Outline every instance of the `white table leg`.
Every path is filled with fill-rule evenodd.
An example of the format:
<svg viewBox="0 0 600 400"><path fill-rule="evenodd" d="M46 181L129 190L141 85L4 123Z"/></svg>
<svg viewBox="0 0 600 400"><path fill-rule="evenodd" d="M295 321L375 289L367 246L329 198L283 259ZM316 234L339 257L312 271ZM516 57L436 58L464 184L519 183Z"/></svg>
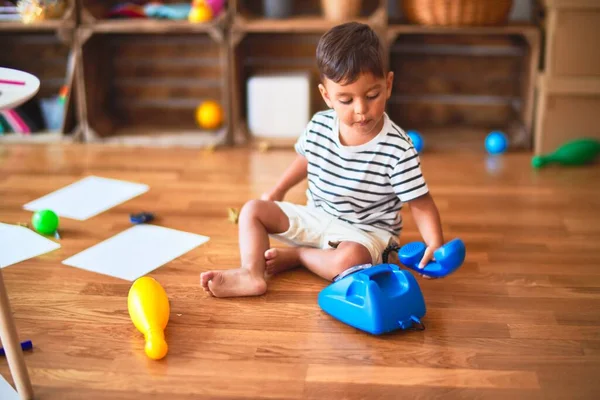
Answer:
<svg viewBox="0 0 600 400"><path fill-rule="evenodd" d="M6 291L2 274L2 270L0 268L0 336L8 362L10 371L16 386L17 391L23 400L29 400L33 399L33 391L24 359L12 314L9 300Z"/></svg>

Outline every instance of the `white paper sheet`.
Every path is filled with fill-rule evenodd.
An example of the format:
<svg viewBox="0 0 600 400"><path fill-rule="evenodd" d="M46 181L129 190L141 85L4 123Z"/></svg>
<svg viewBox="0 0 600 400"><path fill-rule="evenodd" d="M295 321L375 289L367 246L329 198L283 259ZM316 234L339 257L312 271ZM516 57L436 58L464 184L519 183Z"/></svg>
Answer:
<svg viewBox="0 0 600 400"><path fill-rule="evenodd" d="M60 216L80 220L85 220L143 193L150 189L147 185L93 176L90 176L24 205L24 209L31 211L36 211L44 209L50 209Z"/></svg>
<svg viewBox="0 0 600 400"><path fill-rule="evenodd" d="M146 274L202 244L208 241L209 237L153 225L142 224L134 226L63 261L63 264L127 280L132 281Z"/></svg>
<svg viewBox="0 0 600 400"><path fill-rule="evenodd" d="M18 400L20 399L18 394L14 388L0 375L0 399L5 400Z"/></svg>
<svg viewBox="0 0 600 400"><path fill-rule="evenodd" d="M40 235L28 228L16 225L0 223L0 269L8 266L40 255L62 247L59 244Z"/></svg>

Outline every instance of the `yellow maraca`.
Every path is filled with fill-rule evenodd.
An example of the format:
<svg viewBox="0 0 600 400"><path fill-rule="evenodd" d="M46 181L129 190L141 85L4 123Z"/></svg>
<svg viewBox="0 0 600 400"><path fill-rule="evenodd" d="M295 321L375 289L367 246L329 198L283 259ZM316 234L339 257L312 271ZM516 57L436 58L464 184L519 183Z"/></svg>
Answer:
<svg viewBox="0 0 600 400"><path fill-rule="evenodd" d="M152 359L157 360L161 359L167 355L168 348L165 338L164 331L169 321L170 309L169 301L166 293L164 289L154 278L148 277L141 277L134 282L130 289L128 296L128 306L129 314L135 326L145 337L146 342L145 349L146 355Z"/></svg>

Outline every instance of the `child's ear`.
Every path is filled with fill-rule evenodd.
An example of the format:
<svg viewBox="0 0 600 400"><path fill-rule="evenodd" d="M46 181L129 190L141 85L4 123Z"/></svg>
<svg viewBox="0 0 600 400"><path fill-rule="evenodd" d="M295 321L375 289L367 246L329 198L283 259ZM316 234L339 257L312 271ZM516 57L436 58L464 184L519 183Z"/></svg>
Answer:
<svg viewBox="0 0 600 400"><path fill-rule="evenodd" d="M324 85L323 84L319 84L318 87L323 99L329 108L333 108L332 103L330 99L327 91Z"/></svg>
<svg viewBox="0 0 600 400"><path fill-rule="evenodd" d="M392 91L394 74L392 71L389 71L387 75L386 82L386 89L387 93L386 94L387 99L389 99L391 95Z"/></svg>

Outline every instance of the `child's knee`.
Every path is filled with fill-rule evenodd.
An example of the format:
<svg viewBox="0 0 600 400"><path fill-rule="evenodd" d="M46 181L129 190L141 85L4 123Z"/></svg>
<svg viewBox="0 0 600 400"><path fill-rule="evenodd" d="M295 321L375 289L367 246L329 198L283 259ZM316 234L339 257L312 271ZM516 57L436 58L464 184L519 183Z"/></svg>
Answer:
<svg viewBox="0 0 600 400"><path fill-rule="evenodd" d="M240 212L240 218L254 218L258 217L260 213L262 208L264 208L264 204L265 202L261 200L253 199L245 203Z"/></svg>
<svg viewBox="0 0 600 400"><path fill-rule="evenodd" d="M367 248L362 244L351 242L341 243L336 250L336 255L333 268L334 268L338 274L353 266L370 263L372 263L371 255Z"/></svg>

